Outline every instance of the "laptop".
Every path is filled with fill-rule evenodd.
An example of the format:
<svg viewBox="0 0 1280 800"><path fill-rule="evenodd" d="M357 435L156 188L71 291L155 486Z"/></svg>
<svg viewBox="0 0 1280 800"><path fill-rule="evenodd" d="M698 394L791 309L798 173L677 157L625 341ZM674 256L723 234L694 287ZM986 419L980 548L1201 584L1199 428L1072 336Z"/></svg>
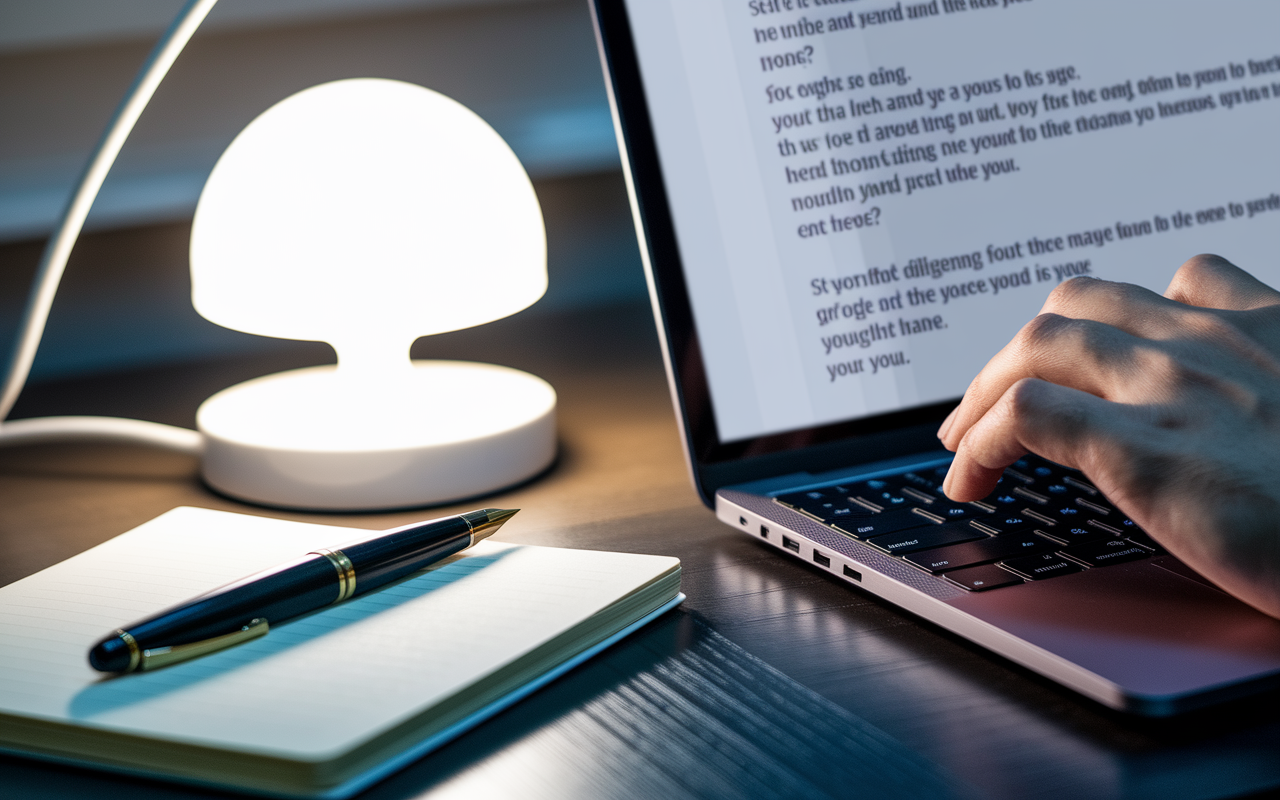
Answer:
<svg viewBox="0 0 1280 800"><path fill-rule="evenodd" d="M939 490L950 459L934 432L986 361L1035 315L1053 287L1077 274L1127 281L1163 291L1177 266L1197 252L1219 252L1276 287L1280 252L1280 61L1274 39L1280 12L1273 0L1239 0L1212 8L1183 0L1077 0L1071 3L1005 0L592 0L593 11L630 196L689 466L700 497L721 521L766 546L883 599L1111 708L1152 716L1171 715L1275 687L1280 680L1280 623L1232 598L1164 551L1079 473L1030 455L1009 469L994 494L979 503L952 504Z"/></svg>

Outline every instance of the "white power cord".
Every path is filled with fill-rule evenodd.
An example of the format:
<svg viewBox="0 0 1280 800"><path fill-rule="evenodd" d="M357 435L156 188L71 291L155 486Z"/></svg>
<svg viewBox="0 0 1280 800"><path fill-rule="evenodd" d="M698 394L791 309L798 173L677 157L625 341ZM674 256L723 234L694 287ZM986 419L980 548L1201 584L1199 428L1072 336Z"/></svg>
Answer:
<svg viewBox="0 0 1280 800"><path fill-rule="evenodd" d="M18 341L0 395L0 445L77 440L121 441L139 443L196 455L203 451L200 433L184 428L143 421L105 417L58 417L5 421L24 387L44 331L48 316L71 252L102 185L130 133L164 77L217 0L190 0L158 43L114 115L42 255L20 329Z"/></svg>

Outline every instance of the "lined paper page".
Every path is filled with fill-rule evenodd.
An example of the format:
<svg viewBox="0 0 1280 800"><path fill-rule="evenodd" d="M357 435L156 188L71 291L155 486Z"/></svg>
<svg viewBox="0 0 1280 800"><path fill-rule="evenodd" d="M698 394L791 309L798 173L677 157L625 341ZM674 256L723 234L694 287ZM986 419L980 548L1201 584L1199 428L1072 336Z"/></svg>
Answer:
<svg viewBox="0 0 1280 800"><path fill-rule="evenodd" d="M264 638L197 660L153 672L107 679L87 666L87 651L113 629L250 573L369 532L191 508L179 508L73 558L0 590L0 676L0 713L15 714L307 761L327 760L445 698L667 572L679 562L675 558L481 543L456 559L395 586L275 628Z"/></svg>

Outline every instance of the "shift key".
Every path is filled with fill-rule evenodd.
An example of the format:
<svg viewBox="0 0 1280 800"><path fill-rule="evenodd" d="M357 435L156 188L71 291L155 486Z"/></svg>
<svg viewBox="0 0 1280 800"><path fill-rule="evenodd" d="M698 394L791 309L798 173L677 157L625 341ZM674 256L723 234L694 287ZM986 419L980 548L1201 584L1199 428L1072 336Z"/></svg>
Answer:
<svg viewBox="0 0 1280 800"><path fill-rule="evenodd" d="M932 549L949 545L987 538L982 532L962 523L947 524L914 529L869 539L868 543L886 552L898 555Z"/></svg>

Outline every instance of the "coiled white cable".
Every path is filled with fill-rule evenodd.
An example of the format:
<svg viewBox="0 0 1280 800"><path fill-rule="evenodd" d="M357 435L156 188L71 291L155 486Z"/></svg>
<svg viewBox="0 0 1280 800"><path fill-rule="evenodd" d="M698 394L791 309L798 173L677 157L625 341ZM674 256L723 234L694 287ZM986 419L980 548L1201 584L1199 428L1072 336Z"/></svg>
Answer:
<svg viewBox="0 0 1280 800"><path fill-rule="evenodd" d="M24 387L41 340L54 298L70 255L91 208L124 143L164 77L217 0L190 0L153 50L120 105L104 133L42 255L23 318L16 347L0 395L0 445L76 440L120 441L146 444L197 456L202 450L202 438L197 431L145 421L103 417L58 417L5 421Z"/></svg>

